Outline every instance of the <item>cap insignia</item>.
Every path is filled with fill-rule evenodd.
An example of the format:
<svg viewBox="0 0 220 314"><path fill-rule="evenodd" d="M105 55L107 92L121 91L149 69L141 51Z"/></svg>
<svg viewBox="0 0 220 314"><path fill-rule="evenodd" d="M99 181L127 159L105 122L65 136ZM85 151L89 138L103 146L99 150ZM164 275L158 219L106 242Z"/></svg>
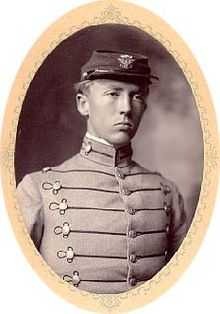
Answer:
<svg viewBox="0 0 220 314"><path fill-rule="evenodd" d="M135 58L133 56L129 55L120 55L120 57L118 59L120 67L124 69L128 69L132 68L132 65L135 60Z"/></svg>

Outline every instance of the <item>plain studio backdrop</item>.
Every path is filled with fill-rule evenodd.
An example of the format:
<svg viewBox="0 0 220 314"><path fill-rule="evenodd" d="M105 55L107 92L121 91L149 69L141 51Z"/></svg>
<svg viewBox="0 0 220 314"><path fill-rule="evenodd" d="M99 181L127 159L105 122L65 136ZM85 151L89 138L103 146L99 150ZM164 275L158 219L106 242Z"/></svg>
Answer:
<svg viewBox="0 0 220 314"><path fill-rule="evenodd" d="M192 217L198 201L203 169L203 150L202 133L200 125L199 116L190 87L187 82L182 71L174 59L160 43L143 31L136 27L117 24L106 24L85 28L70 36L54 49L42 64L32 81L25 97L18 127L15 159L17 182L27 173L41 169L47 166L55 166L79 152L81 145L82 139L86 131L85 119L81 117L76 108L73 84L80 80L80 67L87 62L93 51L97 49L106 50L110 49L143 54L149 56L149 61L153 74L159 76L159 81L152 80L148 102L148 107L144 115L139 129L133 141L134 159L146 168L154 171L158 171L177 184L185 200L185 206L189 223Z"/></svg>
<svg viewBox="0 0 220 314"><path fill-rule="evenodd" d="M1 119L8 95L17 71L22 61L33 43L50 24L63 14L80 4L86 4L86 0L71 1L66 2L59 0L50 1L40 0L36 2L23 0L16 2L10 0L1 4L1 25L3 46L1 50ZM219 262L220 254L216 247L216 243L219 236L219 212L215 210L207 236L199 252L191 265L180 279L176 285L153 303L135 311L132 313L150 313L154 312L158 314L166 312L183 314L187 311L199 313L219 313L219 297L218 278L220 278ZM1 282L2 289L1 308L3 313L18 312L35 314L40 312L61 313L84 313L85 311L77 309L59 298L39 279L25 259L15 239L5 209L1 216L1 233L0 242L2 250L1 267ZM219 94L219 43L218 38L219 18L218 2L213 0L200 3L187 1L183 2L156 0L143 1L137 0L133 3L147 7L170 23L186 41L198 60L207 79L216 105ZM182 106L182 102L169 111L166 106L159 112L158 106L154 105L157 99L156 90L162 86L161 81L153 87L149 102L149 109L143 121L137 139L148 135L148 146L152 152L151 141L155 142L153 136L159 135L162 146L155 147L156 161L143 152L148 147L138 147L138 143L134 142L135 158L143 164L147 163L146 167L159 170L166 176L176 181L185 197L187 190L187 186L184 190L184 180L189 177L190 169L192 170L191 176L195 186L199 179L202 164L195 169L186 167L185 143L189 137L190 130L187 126L196 124L190 120L198 118L196 111L185 113L184 117L180 122L178 134L167 134L166 125L168 121L178 124L178 111ZM178 149L179 161L182 157L183 163L174 164L162 163L157 159L159 150L163 149L161 156L166 156L170 149L165 142L173 136L183 146L180 152L180 145ZM193 139L189 158L197 158L195 154L201 154L198 148L200 144ZM182 176L176 177L175 166L182 169ZM147 125L151 131L156 131L150 136L142 127ZM17 175L21 178L26 169L21 167ZM151 125L152 121L151 115L160 120ZM190 108L194 108L191 102L184 100L188 103ZM186 134L182 141L181 134ZM219 108L215 108L220 116ZM199 128L197 136L201 136ZM28 165L26 171L31 170ZM2 203L1 209L6 206ZM175 141L172 146L177 146ZM144 160L138 159L145 156ZM160 136L164 132L162 140ZM194 173L198 175L195 179ZM166 103L169 105L169 98ZM141 153L137 154L140 148ZM60 153L56 150L56 155ZM185 129L183 133L183 125Z"/></svg>

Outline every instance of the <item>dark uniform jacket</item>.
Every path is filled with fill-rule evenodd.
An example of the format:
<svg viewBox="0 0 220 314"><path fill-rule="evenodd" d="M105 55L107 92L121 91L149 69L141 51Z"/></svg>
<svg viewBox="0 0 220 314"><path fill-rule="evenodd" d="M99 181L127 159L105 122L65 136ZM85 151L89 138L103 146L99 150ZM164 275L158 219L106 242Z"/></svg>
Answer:
<svg viewBox="0 0 220 314"><path fill-rule="evenodd" d="M159 271L167 262L179 246L186 232L186 220L182 198L174 184L157 173L145 169L131 159L132 151L130 145L122 147L116 150L112 147L89 139L85 137L82 147L81 152L57 167L45 168L41 171L26 175L18 186L17 191L21 209L29 232L36 246L46 261L57 274L70 283L84 290L96 293L120 293L147 281Z"/></svg>

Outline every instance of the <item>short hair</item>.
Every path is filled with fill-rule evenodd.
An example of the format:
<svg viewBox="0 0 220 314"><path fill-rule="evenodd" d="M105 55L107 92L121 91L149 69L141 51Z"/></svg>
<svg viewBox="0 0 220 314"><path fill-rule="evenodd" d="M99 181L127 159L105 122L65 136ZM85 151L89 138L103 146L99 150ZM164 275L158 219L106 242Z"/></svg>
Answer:
<svg viewBox="0 0 220 314"><path fill-rule="evenodd" d="M75 84L74 85L74 89L76 94L79 93L83 94L87 94L91 85L93 84L93 81L91 80L86 80L84 81L78 82Z"/></svg>

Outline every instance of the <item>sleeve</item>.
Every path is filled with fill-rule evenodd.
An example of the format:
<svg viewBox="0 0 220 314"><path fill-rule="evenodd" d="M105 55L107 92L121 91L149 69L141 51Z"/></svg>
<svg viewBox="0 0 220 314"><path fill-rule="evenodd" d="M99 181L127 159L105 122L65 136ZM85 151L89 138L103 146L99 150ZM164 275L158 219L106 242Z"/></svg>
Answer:
<svg viewBox="0 0 220 314"><path fill-rule="evenodd" d="M27 230L33 241L38 250L39 249L43 233L43 204L40 192L37 185L32 178L32 174L27 174L19 184L17 188L17 197L19 206L22 213L23 217Z"/></svg>
<svg viewBox="0 0 220 314"><path fill-rule="evenodd" d="M171 258L178 249L186 235L188 229L187 226L187 219L186 212L184 206L184 200L177 187L173 184L172 189L172 195L171 214L170 229L169 236L168 241L169 239L168 247L169 245L169 259Z"/></svg>

